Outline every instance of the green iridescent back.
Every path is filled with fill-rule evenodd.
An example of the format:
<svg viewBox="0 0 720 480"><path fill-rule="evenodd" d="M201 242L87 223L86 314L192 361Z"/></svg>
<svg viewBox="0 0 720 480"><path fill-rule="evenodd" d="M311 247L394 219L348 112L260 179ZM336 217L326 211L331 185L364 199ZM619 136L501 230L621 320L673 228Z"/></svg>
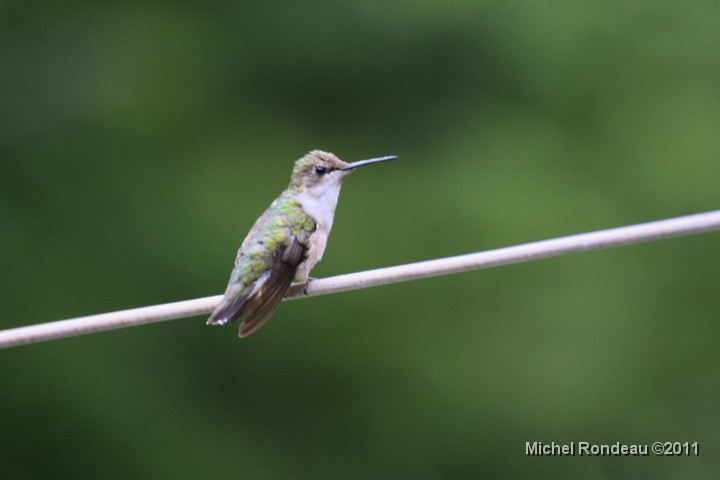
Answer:
<svg viewBox="0 0 720 480"><path fill-rule="evenodd" d="M312 217L303 211L298 200L292 197L291 192L286 191L277 199L273 203L257 221L240 247L236 261L236 265L231 275L230 284L236 284L241 281L246 287L257 280L267 271L271 269L274 256L278 246L287 246L291 235L295 236L300 244L308 248L310 234L316 230L316 224Z"/></svg>

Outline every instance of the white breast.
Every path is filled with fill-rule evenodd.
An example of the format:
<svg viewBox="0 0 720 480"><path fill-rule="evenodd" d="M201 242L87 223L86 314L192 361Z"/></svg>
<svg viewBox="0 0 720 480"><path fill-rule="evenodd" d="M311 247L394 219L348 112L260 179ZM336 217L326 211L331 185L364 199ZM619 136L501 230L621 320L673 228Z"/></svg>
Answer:
<svg viewBox="0 0 720 480"><path fill-rule="evenodd" d="M337 205L342 178L340 171L337 179L312 186L305 186L302 193L295 197L300 203L304 211L316 221L316 230L309 238L309 248L306 261L298 267L297 278L301 281L305 281L309 272L322 257L327 243L327 239L333 223L335 209Z"/></svg>
<svg viewBox="0 0 720 480"><path fill-rule="evenodd" d="M304 211L312 217L324 231L329 234L332 225L340 191L340 182L336 184L323 184L304 189L302 193L296 196Z"/></svg>

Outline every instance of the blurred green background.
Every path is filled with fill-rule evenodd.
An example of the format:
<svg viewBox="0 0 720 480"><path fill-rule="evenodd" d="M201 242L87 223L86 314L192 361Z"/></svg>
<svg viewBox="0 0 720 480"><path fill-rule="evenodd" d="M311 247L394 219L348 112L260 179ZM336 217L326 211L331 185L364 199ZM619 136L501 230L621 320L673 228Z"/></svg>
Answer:
<svg viewBox="0 0 720 480"><path fill-rule="evenodd" d="M456 2L4 1L0 8L0 329L217 294L224 290L237 249L253 222L288 184L293 161L313 148L328 150L349 161L395 153L401 160L356 172L345 183L328 249L313 275L325 277L720 208L720 3L712 1L494 1ZM239 341L236 327L212 328L200 317L0 350L0 478L131 478L720 478L720 234L715 233L442 277L285 303L258 333ZM527 441L647 444L657 441L700 442L700 457L527 457Z"/></svg>

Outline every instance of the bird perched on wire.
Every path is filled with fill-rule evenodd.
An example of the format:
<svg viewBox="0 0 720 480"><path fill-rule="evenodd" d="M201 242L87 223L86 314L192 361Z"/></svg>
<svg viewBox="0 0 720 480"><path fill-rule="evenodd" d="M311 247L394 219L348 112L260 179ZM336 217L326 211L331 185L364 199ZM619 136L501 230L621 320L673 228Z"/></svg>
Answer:
<svg viewBox="0 0 720 480"><path fill-rule="evenodd" d="M398 158L389 156L349 163L344 162L331 153L313 150L295 162L289 186L270 206L255 223L239 249L225 294L207 321L208 324L218 325L240 321L239 336L244 337L256 331L268 320L280 303L294 280L307 287L310 271L322 257L332 225L339 194L343 179L357 167Z"/></svg>

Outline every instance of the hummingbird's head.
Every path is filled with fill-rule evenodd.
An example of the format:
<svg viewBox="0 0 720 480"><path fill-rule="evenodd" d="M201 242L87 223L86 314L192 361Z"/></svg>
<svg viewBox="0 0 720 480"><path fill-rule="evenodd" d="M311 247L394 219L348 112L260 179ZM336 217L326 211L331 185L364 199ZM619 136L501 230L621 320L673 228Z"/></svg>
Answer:
<svg viewBox="0 0 720 480"><path fill-rule="evenodd" d="M337 158L334 154L318 150L314 150L295 162L290 185L292 189L308 193L315 192L320 193L325 190L339 190L343 178L353 171L350 169L345 169L349 164Z"/></svg>
<svg viewBox="0 0 720 480"><path fill-rule="evenodd" d="M389 156L349 163L343 161L331 153L318 150L313 150L300 159L296 160L290 184L290 189L297 194L303 193L308 196L315 198L324 197L330 194L337 197L343 179L356 168L365 165L395 159L397 156Z"/></svg>

